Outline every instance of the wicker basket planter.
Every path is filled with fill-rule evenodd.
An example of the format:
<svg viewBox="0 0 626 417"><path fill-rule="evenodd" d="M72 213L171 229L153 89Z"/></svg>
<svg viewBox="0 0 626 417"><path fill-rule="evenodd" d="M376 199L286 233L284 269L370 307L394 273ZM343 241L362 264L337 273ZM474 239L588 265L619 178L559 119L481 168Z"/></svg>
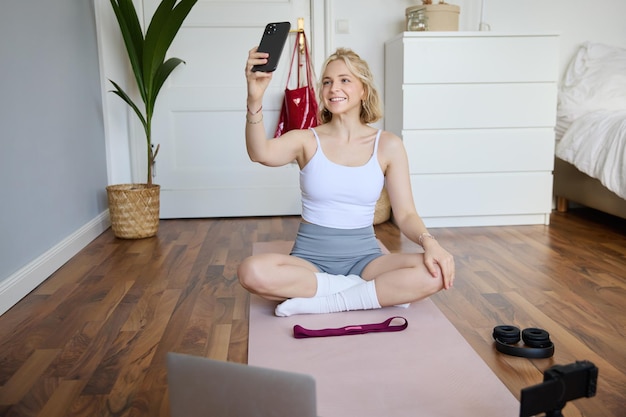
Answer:
<svg viewBox="0 0 626 417"><path fill-rule="evenodd" d="M376 205L375 210L374 220L373 224L375 225L383 223L389 220L391 216L391 206L387 190L383 188L381 195Z"/></svg>
<svg viewBox="0 0 626 417"><path fill-rule="evenodd" d="M114 235L119 238L130 239L140 239L155 236L158 230L159 222L160 194L160 185L134 184L120 184L118 185L111 185L106 187L107 191L110 218Z"/></svg>

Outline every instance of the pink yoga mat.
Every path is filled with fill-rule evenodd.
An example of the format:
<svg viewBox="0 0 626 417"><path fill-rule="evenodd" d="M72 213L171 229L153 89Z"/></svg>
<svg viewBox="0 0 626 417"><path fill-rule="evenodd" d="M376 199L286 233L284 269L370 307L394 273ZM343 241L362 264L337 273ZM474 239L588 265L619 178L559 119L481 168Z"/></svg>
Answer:
<svg viewBox="0 0 626 417"><path fill-rule="evenodd" d="M273 314L276 303L251 295L248 364L311 374L317 382L318 414L322 417L480 417L513 417L519 415L519 402L488 367L430 299L414 303L407 309L392 307L375 310L316 315L303 315L288 317L277 317ZM397 315L405 317L409 324L407 329L400 332L303 339L293 338L293 325L298 324L310 329L334 328L357 324L377 323ZM255 246L255 253L274 251L283 253L291 247L288 241Z"/></svg>

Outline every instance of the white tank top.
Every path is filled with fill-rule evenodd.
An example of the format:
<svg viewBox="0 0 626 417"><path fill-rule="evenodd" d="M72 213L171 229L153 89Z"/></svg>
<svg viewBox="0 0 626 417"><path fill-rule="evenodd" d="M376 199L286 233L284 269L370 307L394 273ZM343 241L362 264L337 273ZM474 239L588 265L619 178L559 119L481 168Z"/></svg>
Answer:
<svg viewBox="0 0 626 417"><path fill-rule="evenodd" d="M319 138L315 130L311 128L317 141L317 150L311 159L300 172L300 185L302 196L302 217L305 221L322 226L341 229L353 229L371 226L373 222L376 204L380 196L384 183L384 176L377 157L377 153L381 130L376 135L372 156L365 165L354 167L345 166L332 162L324 155Z"/></svg>

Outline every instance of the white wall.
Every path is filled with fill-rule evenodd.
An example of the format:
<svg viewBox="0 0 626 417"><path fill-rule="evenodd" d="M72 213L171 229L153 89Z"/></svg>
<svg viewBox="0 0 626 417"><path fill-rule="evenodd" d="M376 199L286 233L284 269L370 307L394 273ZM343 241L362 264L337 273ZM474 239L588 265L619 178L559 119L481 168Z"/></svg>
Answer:
<svg viewBox="0 0 626 417"><path fill-rule="evenodd" d="M507 32L547 32L560 34L560 68L562 73L570 59L577 45L586 40L596 41L626 47L626 0L596 0L592 2L581 0L484 0L484 21L490 25L492 31ZM405 8L422 3L417 0L328 0L329 33L330 37L327 41L327 50L332 50L340 46L350 47L368 61L381 89L384 72L384 42L404 30ZM478 30L481 16L481 0L450 0L447 2L461 7L459 22L460 30ZM348 20L350 30L348 34L338 34L335 25L338 20Z"/></svg>
<svg viewBox="0 0 626 417"><path fill-rule="evenodd" d="M2 146L0 157L0 304L0 315L37 285L107 227L108 217L106 195L106 162L93 4L86 1L59 0L55 1L15 1L3 3L0 18L0 139Z"/></svg>
<svg viewBox="0 0 626 417"><path fill-rule="evenodd" d="M626 0L595 0L591 2L583 0L552 0L548 1L534 0L487 0L485 20L490 23L492 31L555 31L560 34L561 53L560 58L562 73L580 43L588 40L605 43L617 46L626 47Z"/></svg>

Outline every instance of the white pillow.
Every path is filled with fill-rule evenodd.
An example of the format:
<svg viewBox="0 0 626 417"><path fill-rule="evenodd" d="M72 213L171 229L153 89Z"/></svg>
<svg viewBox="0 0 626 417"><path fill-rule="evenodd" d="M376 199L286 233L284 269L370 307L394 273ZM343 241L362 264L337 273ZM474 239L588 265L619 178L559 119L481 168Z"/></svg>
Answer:
<svg viewBox="0 0 626 417"><path fill-rule="evenodd" d="M600 110L619 110L626 109L626 49L594 42L584 42L579 48L569 65L565 73L559 90L558 103L558 119L557 124L564 127L569 125L575 119L590 112Z"/></svg>

